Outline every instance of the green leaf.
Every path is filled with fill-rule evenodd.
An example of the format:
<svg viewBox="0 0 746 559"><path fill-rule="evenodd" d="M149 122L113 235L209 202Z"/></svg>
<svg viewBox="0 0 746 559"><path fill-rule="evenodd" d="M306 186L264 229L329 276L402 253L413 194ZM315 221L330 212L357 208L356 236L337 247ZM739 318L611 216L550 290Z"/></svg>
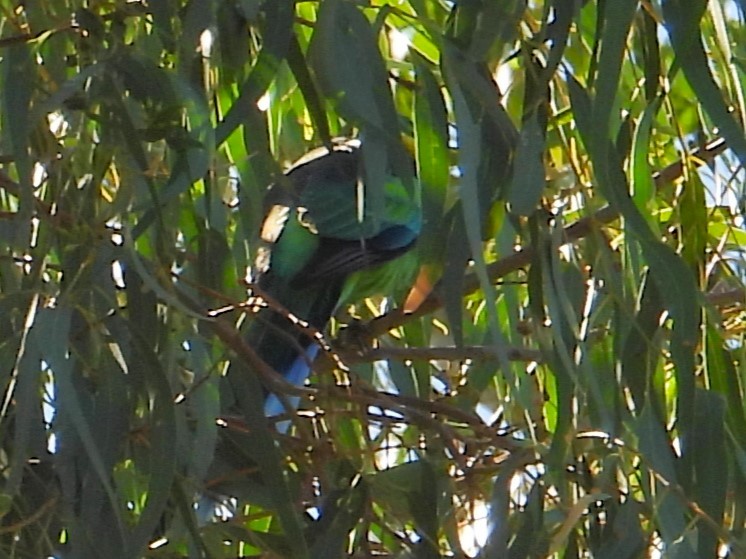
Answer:
<svg viewBox="0 0 746 559"><path fill-rule="evenodd" d="M12 503L12 498L9 494L2 493L0 496L0 518L4 517L11 509Z"/></svg>
<svg viewBox="0 0 746 559"><path fill-rule="evenodd" d="M708 3L704 0L665 0L662 4L664 19L676 57L676 63L681 67L687 80L696 94L699 102L730 147L737 155L742 164L746 164L746 139L741 125L736 121L713 76L705 49L701 39L700 20Z"/></svg>
<svg viewBox="0 0 746 559"><path fill-rule="evenodd" d="M241 86L239 96L234 102L221 122L215 127L215 144L219 146L225 142L235 129L244 124L247 118L255 108L258 100L266 91L278 71L281 61L285 59L292 34L292 24L294 5L293 0L278 0L266 4L264 25L262 34L265 38L261 50L255 59L249 75Z"/></svg>
<svg viewBox="0 0 746 559"><path fill-rule="evenodd" d="M368 490L366 482L360 479L348 488L327 496L322 512L322 518L313 529L316 539L309 553L311 557L343 557L349 545L350 533L364 512Z"/></svg>
<svg viewBox="0 0 746 559"><path fill-rule="evenodd" d="M448 148L448 132L447 109L437 81L425 62L417 58L416 63L417 81L420 89L414 99L414 120L417 174L422 187L423 219L423 229L419 246L425 262L441 261L447 237L447 228L442 227L441 219L444 214L447 190L450 180L450 156Z"/></svg>
<svg viewBox="0 0 746 559"><path fill-rule="evenodd" d="M728 481L728 471L723 466L727 461L725 438L725 401L721 395L708 391L697 389L695 403L696 409L690 444L694 463L694 475L696 482L694 496L698 505L717 524L721 524L723 519ZM719 546L719 534L709 527L701 526L698 536L697 545L698 556L703 557L717 555Z"/></svg>
<svg viewBox="0 0 746 559"><path fill-rule="evenodd" d="M111 482L109 469L96 441L95 426L91 424L83 402L79 396L72 367L73 363L69 355L68 341L73 311L68 306L52 309L46 309L39 317L35 325L34 333L41 355L53 373L58 403L55 407L56 413L64 416L79 440L97 483L102 488L109 505L108 510L113 516L108 519L107 526L117 532L114 540L109 540L108 545L117 540L121 542L127 541L124 522L119 513L117 494ZM86 503L94 510L99 505L99 498L94 494L90 497L97 500Z"/></svg>
<svg viewBox="0 0 746 559"><path fill-rule="evenodd" d="M617 96L619 89L621 70L629 29L638 6L637 0L619 0L604 3L603 17L604 21L604 31L599 58L598 74L595 83L595 95L593 107L593 144L589 146L589 151L596 149L606 149L609 140L614 137L620 112L613 110L618 101Z"/></svg>
<svg viewBox="0 0 746 559"><path fill-rule="evenodd" d="M543 157L545 144L543 131L538 122L539 114L535 111L524 123L519 139L515 157L513 178L510 187L508 199L512 213L526 217L535 211L544 190L545 183Z"/></svg>
<svg viewBox="0 0 746 559"><path fill-rule="evenodd" d="M329 128L327 116L321 99L313 82L306 59L302 51L298 42L297 37L293 36L290 41L288 56L287 62L291 69L305 100L306 107L321 139L325 145L329 145L331 141L331 133Z"/></svg>
<svg viewBox="0 0 746 559"><path fill-rule="evenodd" d="M648 390L652 385L652 368L654 365L653 356L657 349L654 337L660 326L660 320L664 311L662 297L656 283L649 276L645 282L641 292L638 311L631 323L627 334L624 338L621 356L621 372L635 402L636 407L642 408L646 398L650 396L658 399L664 395L649 394ZM653 399L656 404L659 400Z"/></svg>
<svg viewBox="0 0 746 559"><path fill-rule="evenodd" d="M292 506L294 501L290 486L288 473L282 466L283 462L277 447L268 427L267 418L263 415L264 403L263 389L256 375L240 363L235 363L227 379L233 389L233 393L240 396L238 404L250 430L247 438L252 457L255 459L273 507L281 524L285 537L283 541L288 547L294 559L302 559L310 556L298 511Z"/></svg>
<svg viewBox="0 0 746 559"><path fill-rule="evenodd" d="M713 391L723 396L726 400L726 412L729 428L734 434L738 440L746 440L746 416L743 403L744 393L735 364L730 352L724 347L725 343L719 331L708 321L706 330L705 347L705 362L707 379Z"/></svg>
<svg viewBox="0 0 746 559"><path fill-rule="evenodd" d="M673 321L671 344L671 354L675 369L677 385L677 417L681 433L686 433L693 424L695 373L695 350L699 334L700 318L699 293L693 273L669 247L655 242L642 247L649 263L653 281L655 281Z"/></svg>
<svg viewBox="0 0 746 559"><path fill-rule="evenodd" d="M145 339L136 334L133 338L134 365L147 372L146 380L148 392L152 400L149 421L151 427L150 444L160 452L148 454L147 459L137 464L148 479L146 494L147 500L139 521L127 542L128 553L134 556L140 554L151 540L154 531L163 515L171 494L172 488L177 472L177 437L175 412L173 404L174 399L167 374ZM130 330L137 333L136 325L132 324Z"/></svg>
<svg viewBox="0 0 746 559"><path fill-rule="evenodd" d="M653 220L649 213L649 205L655 197L655 184L652 178L652 173L649 161L651 129L654 117L659 108L660 104L657 100L647 105L647 106L634 132L630 165L632 171L630 185L633 198L639 210L648 216L648 223L653 227Z"/></svg>
<svg viewBox="0 0 746 559"><path fill-rule="evenodd" d="M309 56L314 73L324 95L336 102L343 115L367 128L389 137L398 137L398 119L386 81L387 73L377 47L377 41L370 24L357 7L342 0L329 0L322 4L309 49ZM345 57L330 56L341 45L345 45Z"/></svg>
<svg viewBox="0 0 746 559"><path fill-rule="evenodd" d="M459 133L459 165L461 172L460 178L462 193L461 199L466 236L471 255L475 262L475 270L485 297L487 314L491 337L500 355L502 363L507 363L502 334L498 323L495 292L487 273L486 265L481 247L482 229L481 209L479 201L478 171L481 158L481 147L479 143L480 129L465 96L457 85L457 89L452 89Z"/></svg>
<svg viewBox="0 0 746 559"><path fill-rule="evenodd" d="M706 187L697 173L692 173L687 182L687 187L679 198L682 249L681 254L682 260L688 264L695 272L703 268L705 264L708 239L707 225L708 221L708 211L706 201Z"/></svg>
<svg viewBox="0 0 746 559"><path fill-rule="evenodd" d="M661 423L651 406L646 404L641 413L636 423L635 430L639 440L639 448L646 460L647 465L657 474L663 477L664 483L658 480L654 480L654 494L650 496L655 500L657 523L664 543L671 552L677 552L676 557L693 558L697 556L690 542L684 537L687 525L686 510L679 500L667 486L677 483L675 460L671 444Z"/></svg>
<svg viewBox="0 0 746 559"><path fill-rule="evenodd" d="M640 524L638 503L630 499L618 506L613 522L613 528L608 537L604 537L602 545L598 551L598 555L611 559L632 559L644 552L647 542Z"/></svg>
<svg viewBox="0 0 746 559"><path fill-rule="evenodd" d="M3 136L5 144L10 147L13 156L20 181L25 187L21 191L20 200L22 213L27 216L31 216L32 208L32 189L30 188L32 176L32 164L29 151L29 142L32 129L36 123L31 120L30 107L33 82L28 78L36 73L32 71L32 51L27 45L13 46L6 50L3 68L4 95L2 101ZM26 232L19 230L19 234Z"/></svg>

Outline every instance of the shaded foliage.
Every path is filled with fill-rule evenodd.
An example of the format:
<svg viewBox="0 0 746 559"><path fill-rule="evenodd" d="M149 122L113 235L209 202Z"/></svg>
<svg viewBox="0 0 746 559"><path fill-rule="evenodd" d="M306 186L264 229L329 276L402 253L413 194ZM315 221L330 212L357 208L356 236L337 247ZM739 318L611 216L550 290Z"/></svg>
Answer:
<svg viewBox="0 0 746 559"><path fill-rule="evenodd" d="M742 557L746 503L746 416L743 380L743 261L744 61L743 3L724 1L373 1L207 0L7 2L1 3L0 57L0 555L7 557L510 557ZM240 338L239 323L254 319L244 302L266 187L303 154L340 136L361 136L372 185L386 161L407 177L408 149L415 157L419 181L405 181L422 199L425 227L415 253L420 274L394 290L352 305L337 317L288 434L281 436L262 414L262 384L291 393ZM372 193L366 202L374 213L384 200Z"/></svg>

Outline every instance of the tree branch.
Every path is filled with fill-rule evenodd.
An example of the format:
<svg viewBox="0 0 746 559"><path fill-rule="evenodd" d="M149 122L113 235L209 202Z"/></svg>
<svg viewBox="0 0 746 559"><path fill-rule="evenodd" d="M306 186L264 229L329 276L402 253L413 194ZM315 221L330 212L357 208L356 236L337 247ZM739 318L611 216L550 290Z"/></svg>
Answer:
<svg viewBox="0 0 746 559"><path fill-rule="evenodd" d="M485 361L496 361L500 358L497 351L487 346L469 346L459 347L450 346L446 347L380 347L361 352L337 351L343 362L348 363L367 362L392 359L399 361L429 361L433 360L462 361L469 359ZM539 362L543 361L541 352L535 349L520 347L508 347L507 352L507 358L512 361Z"/></svg>

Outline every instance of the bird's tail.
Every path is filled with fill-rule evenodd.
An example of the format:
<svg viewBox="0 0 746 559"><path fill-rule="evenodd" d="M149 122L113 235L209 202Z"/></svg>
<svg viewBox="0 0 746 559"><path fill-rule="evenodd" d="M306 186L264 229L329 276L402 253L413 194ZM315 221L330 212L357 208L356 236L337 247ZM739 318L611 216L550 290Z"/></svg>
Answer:
<svg viewBox="0 0 746 559"><path fill-rule="evenodd" d="M251 319L246 336L246 340L259 357L287 381L301 387L310 374L313 361L319 353L320 346L312 333L323 331L337 306L341 291L341 282L333 281L323 285L317 285L282 293L282 297L276 296L275 300L287 301L287 307L278 307L274 301L260 311ZM277 416L287 411L282 398L271 392L266 392L264 410L267 417ZM298 397L290 397L286 399L293 407L297 406Z"/></svg>

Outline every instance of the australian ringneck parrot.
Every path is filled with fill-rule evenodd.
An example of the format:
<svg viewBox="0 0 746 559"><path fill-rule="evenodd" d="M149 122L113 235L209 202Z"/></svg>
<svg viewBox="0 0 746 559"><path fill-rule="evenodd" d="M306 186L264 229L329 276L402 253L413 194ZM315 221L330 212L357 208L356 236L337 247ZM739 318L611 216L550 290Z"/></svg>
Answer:
<svg viewBox="0 0 746 559"><path fill-rule="evenodd" d="M260 234L262 245L257 254L252 280L258 288L255 294L267 296L273 302L250 318L246 339L257 355L288 381L299 386L309 377L312 362L319 350L319 345L297 324L287 318L287 313L308 323L313 330L322 332L339 306L376 294L386 294L397 284L409 277L414 269L412 254L400 259L414 244L421 230L421 207L416 180L399 178L388 169L377 211L373 211L360 148L350 143L313 152L302 159L268 190L265 202L265 215ZM282 401L272 392L265 396L265 416L272 417L285 412Z"/></svg>

